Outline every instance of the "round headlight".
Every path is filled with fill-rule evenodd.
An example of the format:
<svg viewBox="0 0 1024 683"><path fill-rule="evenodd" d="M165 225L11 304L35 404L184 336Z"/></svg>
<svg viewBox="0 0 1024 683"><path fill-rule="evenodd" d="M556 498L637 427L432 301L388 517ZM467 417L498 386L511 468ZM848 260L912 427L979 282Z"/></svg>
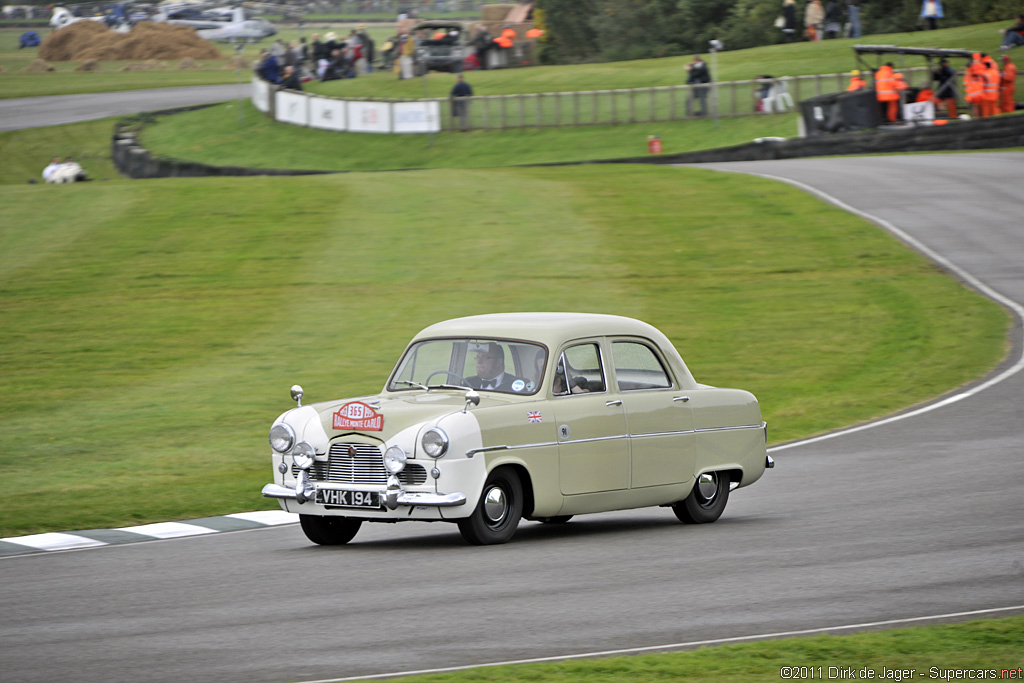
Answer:
<svg viewBox="0 0 1024 683"><path fill-rule="evenodd" d="M308 470L314 462L315 450L308 442L301 442L296 445L292 454L294 463L300 470Z"/></svg>
<svg viewBox="0 0 1024 683"><path fill-rule="evenodd" d="M398 446L392 446L385 451L383 458L383 463L387 471L392 474L399 474L406 466L407 456L404 450Z"/></svg>
<svg viewBox="0 0 1024 683"><path fill-rule="evenodd" d="M431 428L424 433L421 442L423 448L427 455L434 458L438 458L444 455L448 448L449 440L447 434L442 430L438 428Z"/></svg>
<svg viewBox="0 0 1024 683"><path fill-rule="evenodd" d="M295 434L293 429L288 425L284 423L277 423L271 429L269 435L269 441L273 450L279 453L286 453L291 449L295 442Z"/></svg>

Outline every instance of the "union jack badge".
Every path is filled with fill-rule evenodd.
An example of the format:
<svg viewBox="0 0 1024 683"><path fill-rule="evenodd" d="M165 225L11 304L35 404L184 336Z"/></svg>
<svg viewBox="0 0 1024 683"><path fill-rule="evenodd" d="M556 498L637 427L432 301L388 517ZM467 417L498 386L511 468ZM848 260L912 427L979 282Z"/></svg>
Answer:
<svg viewBox="0 0 1024 683"><path fill-rule="evenodd" d="M527 418L529 423L538 423L542 422L542 413L538 411L528 411Z"/></svg>

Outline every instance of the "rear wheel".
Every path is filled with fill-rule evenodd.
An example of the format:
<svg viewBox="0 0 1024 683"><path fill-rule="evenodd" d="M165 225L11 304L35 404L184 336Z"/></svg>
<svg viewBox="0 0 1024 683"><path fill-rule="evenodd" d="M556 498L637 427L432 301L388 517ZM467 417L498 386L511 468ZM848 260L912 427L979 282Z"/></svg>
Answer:
<svg viewBox="0 0 1024 683"><path fill-rule="evenodd" d="M511 539L515 532L522 514L523 504L522 486L517 475L510 469L497 469L488 476L479 501L473 513L468 517L458 521L459 529L465 540L474 545L502 544Z"/></svg>
<svg viewBox="0 0 1024 683"><path fill-rule="evenodd" d="M710 472L699 475L689 495L683 500L674 504L672 508L678 519L684 523L708 523L716 521L724 511L728 500L730 489L730 477L728 472Z"/></svg>
<svg viewBox="0 0 1024 683"><path fill-rule="evenodd" d="M299 515L300 525L307 538L314 543L321 545L340 545L348 543L356 534L362 524L362 520L340 517L305 515Z"/></svg>

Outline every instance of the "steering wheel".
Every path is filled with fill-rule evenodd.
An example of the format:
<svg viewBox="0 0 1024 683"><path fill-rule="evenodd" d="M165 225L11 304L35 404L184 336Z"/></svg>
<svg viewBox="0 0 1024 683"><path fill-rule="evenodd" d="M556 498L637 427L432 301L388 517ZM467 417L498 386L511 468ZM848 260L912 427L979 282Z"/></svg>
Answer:
<svg viewBox="0 0 1024 683"><path fill-rule="evenodd" d="M468 388L468 384L466 380L461 376L455 373L443 370L439 370L432 373L426 378L425 383L429 385L430 379L436 375L440 374L445 375L456 378L462 385Z"/></svg>

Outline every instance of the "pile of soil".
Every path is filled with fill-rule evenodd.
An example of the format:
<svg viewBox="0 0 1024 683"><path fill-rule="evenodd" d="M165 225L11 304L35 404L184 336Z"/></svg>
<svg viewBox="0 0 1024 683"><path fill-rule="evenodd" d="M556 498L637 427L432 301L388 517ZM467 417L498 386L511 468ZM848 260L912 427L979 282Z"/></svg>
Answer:
<svg viewBox="0 0 1024 683"><path fill-rule="evenodd" d="M98 61L94 59L90 59L85 61L81 64L74 70L79 71L84 71L88 72L99 71L100 65Z"/></svg>
<svg viewBox="0 0 1024 683"><path fill-rule="evenodd" d="M80 21L48 34L42 41L38 53L40 58L53 61L88 60L110 61L115 60L141 60L218 59L222 58L220 51L211 43L203 39L190 27L148 22L139 23L127 34L118 33L97 22L89 21Z"/></svg>
<svg viewBox="0 0 1024 683"><path fill-rule="evenodd" d="M37 73L55 71L55 67L54 67L42 59L35 59L31 64L23 69L24 72L33 73Z"/></svg>

